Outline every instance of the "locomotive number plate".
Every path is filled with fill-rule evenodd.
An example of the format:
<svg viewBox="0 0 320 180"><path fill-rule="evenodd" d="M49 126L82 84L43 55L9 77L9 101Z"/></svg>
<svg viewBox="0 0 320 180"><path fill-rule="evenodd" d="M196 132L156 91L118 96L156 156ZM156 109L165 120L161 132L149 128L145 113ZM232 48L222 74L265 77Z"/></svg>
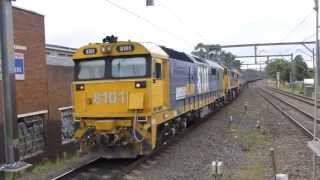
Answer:
<svg viewBox="0 0 320 180"><path fill-rule="evenodd" d="M134 51L134 46L129 44L127 45L121 45L117 46L117 51L120 52L130 52Z"/></svg>
<svg viewBox="0 0 320 180"><path fill-rule="evenodd" d="M93 95L93 104L127 104L128 100L127 101L128 96L128 92L121 91L119 92L95 92Z"/></svg>
<svg viewBox="0 0 320 180"><path fill-rule="evenodd" d="M88 49L84 49L83 53L86 55L92 55L97 53L97 49L95 48L86 48Z"/></svg>

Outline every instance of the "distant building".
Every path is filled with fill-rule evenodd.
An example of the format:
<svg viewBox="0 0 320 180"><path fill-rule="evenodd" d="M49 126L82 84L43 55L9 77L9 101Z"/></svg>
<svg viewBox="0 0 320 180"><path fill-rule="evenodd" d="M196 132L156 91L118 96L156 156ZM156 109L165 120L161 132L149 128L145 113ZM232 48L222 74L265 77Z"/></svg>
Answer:
<svg viewBox="0 0 320 180"><path fill-rule="evenodd" d="M46 61L48 65L52 65L67 66L74 66L74 64L72 60L73 53L77 50L76 49L57 45L47 44L46 47Z"/></svg>
<svg viewBox="0 0 320 180"><path fill-rule="evenodd" d="M73 80L73 69L74 63L72 60L72 56L76 49L71 48L57 45L47 44L46 47L46 57L48 84L49 111L49 120L54 123L54 129L48 131L52 137L55 137L55 143L51 143L55 145L56 152L59 152L63 145L67 144L72 141L72 136L74 131L72 123L72 113L71 90L71 84Z"/></svg>

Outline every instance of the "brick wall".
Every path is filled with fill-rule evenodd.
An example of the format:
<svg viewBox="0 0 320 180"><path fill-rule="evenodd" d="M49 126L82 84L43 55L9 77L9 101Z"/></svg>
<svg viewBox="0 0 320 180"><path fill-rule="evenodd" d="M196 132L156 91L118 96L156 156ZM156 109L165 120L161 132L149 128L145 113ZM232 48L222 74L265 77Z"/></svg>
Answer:
<svg viewBox="0 0 320 180"><path fill-rule="evenodd" d="M14 44L24 46L28 49L24 50L15 50L15 52L24 53L25 69L25 80L16 81L17 107L17 113L19 114L33 112L43 110L48 110L48 103L47 70L45 58L45 43L44 20L44 16L31 12L17 8L13 8L14 39ZM1 134L0 141L0 162L2 162L4 158L3 155L3 143L2 120L0 120L0 130ZM0 105L2 111L2 100L0 95ZM0 93L2 93L1 89Z"/></svg>
<svg viewBox="0 0 320 180"><path fill-rule="evenodd" d="M61 115L58 109L62 107L71 106L71 83L73 79L73 67L59 66L55 66L49 65L47 66L48 74L48 90L49 94L48 99L49 97L49 119L48 124L50 128L48 130L48 135L50 143L48 148L56 150L53 153L60 151L62 147L61 144Z"/></svg>

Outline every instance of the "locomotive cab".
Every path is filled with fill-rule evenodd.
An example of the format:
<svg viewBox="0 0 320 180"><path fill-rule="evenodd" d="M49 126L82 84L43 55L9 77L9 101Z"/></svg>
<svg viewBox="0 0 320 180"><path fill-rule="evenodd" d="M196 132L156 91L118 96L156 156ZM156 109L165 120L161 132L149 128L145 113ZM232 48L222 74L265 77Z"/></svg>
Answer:
<svg viewBox="0 0 320 180"><path fill-rule="evenodd" d="M147 151L151 151L155 143L152 138L151 125L151 115L156 112L167 110L169 106L167 100L168 92L168 67L166 54L150 44L146 45L130 42L115 42L90 44L77 50L73 58L75 63L74 80L72 87L73 94L74 114L74 119L80 122L80 127L76 132L75 137L80 143L80 150L86 150L90 147L96 146L107 151L112 146L112 153L103 153L107 156L109 154L115 155L114 151L118 152L117 157L129 157L143 154ZM130 149L130 152L121 153L119 149L115 150L114 147L127 147L120 149L125 151Z"/></svg>

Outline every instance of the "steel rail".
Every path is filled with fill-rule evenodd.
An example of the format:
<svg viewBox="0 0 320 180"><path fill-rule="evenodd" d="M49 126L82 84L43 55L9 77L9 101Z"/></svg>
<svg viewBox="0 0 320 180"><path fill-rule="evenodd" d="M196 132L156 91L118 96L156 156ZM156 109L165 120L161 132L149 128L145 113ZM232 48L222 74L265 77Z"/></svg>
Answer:
<svg viewBox="0 0 320 180"><path fill-rule="evenodd" d="M270 87L267 88L273 91L278 92L284 95L289 96L298 100L300 100L309 104L313 106L314 104L314 98L312 98L300 95L290 92L274 88ZM318 107L320 107L319 105Z"/></svg>
<svg viewBox="0 0 320 180"><path fill-rule="evenodd" d="M311 139L313 139L313 133L302 124L302 123L297 120L291 115L287 112L283 110L280 106L276 104L264 95L262 94L267 94L271 97L272 97L276 99L275 97L276 96L271 93L264 90L260 87L260 90L257 90L257 93L270 104L277 109L284 115L288 118L300 129ZM320 141L320 139L318 138L315 139L318 141ZM300 112L302 111L297 111ZM261 93L262 91L263 93Z"/></svg>
<svg viewBox="0 0 320 180"><path fill-rule="evenodd" d="M309 118L313 120L314 117L313 114L311 114L294 105L293 104L288 102L289 101L286 101L281 98L280 98L273 94L269 92L268 93L273 95L273 97L286 104L291 107L295 109ZM318 123L320 123L320 121L318 118ZM262 90L265 91L267 90ZM281 94L280 92L279 94Z"/></svg>
<svg viewBox="0 0 320 180"><path fill-rule="evenodd" d="M101 158L99 157L95 157L93 158L92 158L88 161L84 163L82 163L79 165L69 170L64 172L53 178L50 180L58 180L64 177L65 177L70 174L80 170L80 169L84 168L89 165L95 162Z"/></svg>

